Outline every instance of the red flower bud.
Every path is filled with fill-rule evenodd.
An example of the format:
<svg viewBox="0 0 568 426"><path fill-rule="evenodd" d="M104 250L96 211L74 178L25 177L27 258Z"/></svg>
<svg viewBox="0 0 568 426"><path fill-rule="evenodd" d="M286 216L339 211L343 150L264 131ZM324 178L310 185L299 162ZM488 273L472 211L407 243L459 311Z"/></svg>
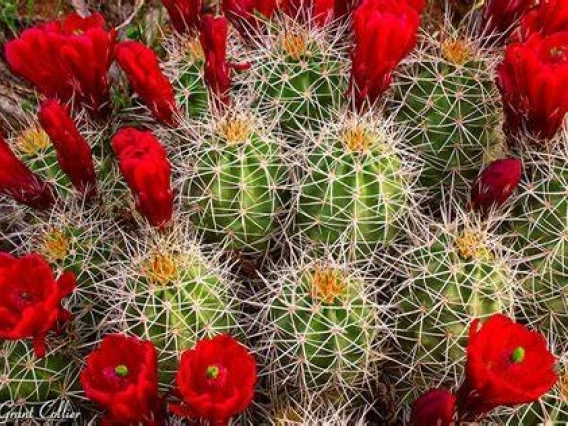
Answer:
<svg viewBox="0 0 568 426"><path fill-rule="evenodd" d="M473 183L471 194L471 208L485 214L493 208L501 207L510 197L520 183L522 172L522 164L521 160L514 158L495 161L485 168Z"/></svg>
<svg viewBox="0 0 568 426"><path fill-rule="evenodd" d="M359 107L363 105L365 101L376 102L380 97L391 85L393 71L400 61L415 47L417 39L417 32L420 25L419 11L405 0L364 0L354 13L354 24L355 46L352 52L352 69L351 82L355 91L356 103Z"/></svg>
<svg viewBox="0 0 568 426"><path fill-rule="evenodd" d="M116 34L114 30L106 32L104 17L96 12L85 19L76 14L69 15L63 20L53 21L25 30L17 39L6 43L6 59L14 73L28 80L45 96L59 99L66 103L74 99L75 103L88 107L94 114L99 112L109 100L109 87L107 74L112 62L113 48Z"/></svg>
<svg viewBox="0 0 568 426"><path fill-rule="evenodd" d="M492 34L505 34L511 31L514 25L532 5L532 2L528 0L489 0L485 2L483 13L483 19L486 31Z"/></svg>
<svg viewBox="0 0 568 426"><path fill-rule="evenodd" d="M62 171L69 177L74 187L88 198L96 195L97 187L96 179L91 150L89 145L86 140L82 137L65 107L55 100L46 100L41 105L38 117L41 125L49 136L56 150L57 154L58 162Z"/></svg>
<svg viewBox="0 0 568 426"><path fill-rule="evenodd" d="M223 335L210 339L205 339L198 342L194 349L186 351L182 354L180 365L176 378L177 387L183 403L171 405L171 410L177 415L183 417L196 417L208 420L214 424L227 424L230 418L246 409L253 399L256 380L256 365L253 357L246 348L229 335Z"/></svg>
<svg viewBox="0 0 568 426"><path fill-rule="evenodd" d="M203 23L200 38L206 60L204 74L206 82L211 90L222 103L227 104L230 102L229 91L232 83L231 72L231 67L227 60L227 48L228 22L225 17L214 18L210 15L203 16Z"/></svg>
<svg viewBox="0 0 568 426"><path fill-rule="evenodd" d="M561 0L543 0L529 12L525 14L521 21L521 38L526 39L535 33L539 33L543 36L551 35L555 33L568 31L568 2Z"/></svg>
<svg viewBox="0 0 568 426"><path fill-rule="evenodd" d="M505 126L508 133L513 136L525 132L536 138L547 140L552 138L563 124L564 117L568 109L568 98L564 94L563 88L568 76L568 32L545 37L535 34L523 43L514 43L508 46L506 52L504 60L498 68L498 76L497 83L503 99L505 118Z"/></svg>
<svg viewBox="0 0 568 426"><path fill-rule="evenodd" d="M452 393L445 389L431 389L415 401L412 407L410 422L410 426L450 426L454 424L453 422L456 406L456 398Z"/></svg>
<svg viewBox="0 0 568 426"><path fill-rule="evenodd" d="M160 68L158 58L154 51L141 43L133 41L127 41L116 44L115 53L117 61L120 66L125 72L136 93L142 98L157 120L167 125L175 125L175 120L174 115L177 110L175 102L173 87L169 81L162 72Z"/></svg>
<svg viewBox="0 0 568 426"><path fill-rule="evenodd" d="M477 421L482 419L485 415L498 406L511 406L534 402L552 388L558 379L554 370L556 359L548 350L545 338L537 332L529 331L525 326L515 323L505 315L495 314L480 327L480 320L475 320L471 325L467 350L466 378L457 394L458 418L462 421Z"/></svg>
<svg viewBox="0 0 568 426"><path fill-rule="evenodd" d="M72 293L76 286L75 274L67 271L56 280L54 274L47 261L37 254L33 253L17 258L2 252L0 256L0 339L14 340L27 339L33 339L36 356L41 358L45 356L46 348L45 339L48 333L56 328L60 321L67 319L72 315L61 307L62 299Z"/></svg>
<svg viewBox="0 0 568 426"><path fill-rule="evenodd" d="M123 128L116 133L112 141L112 147L118 158L120 170L133 194L136 200L136 208L149 222L152 226L163 227L170 222L173 212L173 193L170 186L171 174L171 167L164 149L151 131L142 131L132 128Z"/></svg>
<svg viewBox="0 0 568 426"><path fill-rule="evenodd" d="M255 35L261 32L264 25L263 21L272 17L277 8L277 0L223 0L223 11L227 18L231 23L239 32L244 39L248 40Z"/></svg>
<svg viewBox="0 0 568 426"><path fill-rule="evenodd" d="M42 210L50 207L54 202L52 189L50 185L24 165L24 163L16 157L3 137L0 134L0 193L9 196L18 202L26 205L30 207Z"/></svg>
<svg viewBox="0 0 568 426"><path fill-rule="evenodd" d="M335 0L281 0L278 7L286 14L304 24L308 24L312 23L320 27L329 24L334 19Z"/></svg>
<svg viewBox="0 0 568 426"><path fill-rule="evenodd" d="M197 32L199 28L201 20L201 15L203 7L203 0L161 0L163 5L167 9L173 28L180 34L193 34Z"/></svg>
<svg viewBox="0 0 568 426"><path fill-rule="evenodd" d="M151 342L141 340L135 337L129 337L118 334L111 334L103 338L100 347L87 356L86 365L80 376L80 380L85 392L86 397L107 410L107 414L103 421L106 425L125 424L140 424L151 425L165 424L163 418L164 414L158 392L158 378L157 351Z"/></svg>

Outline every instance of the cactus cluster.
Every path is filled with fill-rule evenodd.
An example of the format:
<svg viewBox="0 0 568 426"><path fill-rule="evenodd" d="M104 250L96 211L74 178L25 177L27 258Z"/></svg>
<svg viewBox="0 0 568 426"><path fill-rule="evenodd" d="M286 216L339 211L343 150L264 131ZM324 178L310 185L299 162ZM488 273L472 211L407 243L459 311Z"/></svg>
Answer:
<svg viewBox="0 0 568 426"><path fill-rule="evenodd" d="M514 1L489 0L468 8L453 1L396 0L326 1L320 0L161 0L166 16L151 47L134 39L141 34L107 24L101 12L73 13L25 30L2 46L10 69L33 86L16 122L0 133L0 405L26 408L65 401L78 410L85 424L176 424L183 422L217 425L446 425L470 422L527 425L568 421L568 286L568 248L568 131L562 127L568 104L560 95L568 73L568 6L553 0L524 9Z"/></svg>

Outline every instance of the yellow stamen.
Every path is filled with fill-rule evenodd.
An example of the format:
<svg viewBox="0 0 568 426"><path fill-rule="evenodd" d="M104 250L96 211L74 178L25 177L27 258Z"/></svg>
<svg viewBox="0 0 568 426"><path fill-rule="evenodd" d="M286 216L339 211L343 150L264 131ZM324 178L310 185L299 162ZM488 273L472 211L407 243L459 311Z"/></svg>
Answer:
<svg viewBox="0 0 568 426"><path fill-rule="evenodd" d="M204 61L205 57L202 45L198 37L196 37L187 41L186 46L187 53L189 58L192 63Z"/></svg>
<svg viewBox="0 0 568 426"><path fill-rule="evenodd" d="M364 152L368 150L372 144L373 140L373 136L365 127L358 125L360 126L355 126L344 129L342 135L342 139L345 145L349 151L354 152Z"/></svg>
<svg viewBox="0 0 568 426"><path fill-rule="evenodd" d="M18 137L17 140L17 148L21 153L29 155L33 155L45 150L49 147L51 143L49 137L42 128L36 125L34 125L23 131Z"/></svg>
<svg viewBox="0 0 568 426"><path fill-rule="evenodd" d="M482 236L478 233L470 230L466 230L456 239L455 243L459 254L463 259L468 260L473 258L478 259L483 257L488 254L488 250L484 243Z"/></svg>
<svg viewBox="0 0 568 426"><path fill-rule="evenodd" d="M441 49L443 57L450 62L457 65L463 65L471 59L473 55L472 49L465 41L457 39L450 39L443 42L441 46Z"/></svg>
<svg viewBox="0 0 568 426"><path fill-rule="evenodd" d="M316 267L312 280L312 296L314 299L318 299L326 303L333 303L335 299L342 297L345 291L345 287L344 278L340 272L332 269L322 269Z"/></svg>
<svg viewBox="0 0 568 426"><path fill-rule="evenodd" d="M227 143L232 144L242 143L248 140L251 132L251 124L249 120L240 118L234 118L232 119L228 119L219 125L218 129L218 133Z"/></svg>
<svg viewBox="0 0 568 426"><path fill-rule="evenodd" d="M52 230L44 235L42 245L41 251L49 261L54 262L63 260L68 256L69 252L70 241L69 237L59 230Z"/></svg>
<svg viewBox="0 0 568 426"><path fill-rule="evenodd" d="M307 54L308 50L308 34L304 32L299 32L295 31L284 35L281 40L281 46L284 51L291 57L295 60L299 60L303 56Z"/></svg>
<svg viewBox="0 0 568 426"><path fill-rule="evenodd" d="M143 272L145 276L151 283L162 286L175 280L178 274L177 264L175 256L169 253L164 253L156 252L148 259L144 266L144 270Z"/></svg>

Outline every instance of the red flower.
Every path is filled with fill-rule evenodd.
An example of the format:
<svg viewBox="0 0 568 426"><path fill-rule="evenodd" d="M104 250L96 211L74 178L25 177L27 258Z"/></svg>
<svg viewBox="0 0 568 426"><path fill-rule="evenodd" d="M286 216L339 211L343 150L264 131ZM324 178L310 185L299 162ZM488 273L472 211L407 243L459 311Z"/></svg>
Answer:
<svg viewBox="0 0 568 426"><path fill-rule="evenodd" d="M568 31L568 2L561 0L543 0L534 8L524 15L521 21L521 34L523 39L527 39L531 34L538 33L544 36L551 35L558 32Z"/></svg>
<svg viewBox="0 0 568 426"><path fill-rule="evenodd" d="M486 213L492 208L499 207L505 203L513 193L520 182L522 173L522 163L520 159L513 158L495 161L485 168L473 183L471 194L471 207L475 210Z"/></svg>
<svg viewBox="0 0 568 426"><path fill-rule="evenodd" d="M173 193L170 186L171 172L171 167L164 149L151 131L142 131L132 128L123 128L117 132L112 141L112 147L118 158L120 170L136 199L136 208L149 222L153 226L162 227L170 222L173 212Z"/></svg>
<svg viewBox="0 0 568 426"><path fill-rule="evenodd" d="M415 401L412 407L410 422L410 426L448 426L452 425L456 406L456 398L452 393L445 389L431 389Z"/></svg>
<svg viewBox="0 0 568 426"><path fill-rule="evenodd" d="M256 379L256 366L254 358L248 353L247 349L229 335L222 335L214 338L199 341L194 349L186 351L182 354L180 366L176 379L179 392L183 400L182 404L170 406L172 410L177 416L206 419L217 425L226 425L231 417L246 409L253 399Z"/></svg>
<svg viewBox="0 0 568 426"><path fill-rule="evenodd" d="M530 331L523 325L514 323L510 318L500 314L494 314L481 328L478 319L471 324L467 353L466 379L458 391L457 400L459 419L463 421L474 421L479 420L497 406L512 406L536 401L544 394L553 387L557 380L557 376L554 370L556 359L547 349L545 338L537 332Z"/></svg>
<svg viewBox="0 0 568 426"><path fill-rule="evenodd" d="M44 357L46 350L45 339L48 333L56 328L58 324L71 318L71 314L61 307L61 301L73 291L76 286L75 274L68 272L64 273L57 281L47 261L37 254L33 253L17 258L2 252L0 256L0 339L15 340L32 338L35 352L37 357Z"/></svg>
<svg viewBox="0 0 568 426"><path fill-rule="evenodd" d="M350 16L355 9L359 6L360 0L335 0L334 13L334 18L344 18Z"/></svg>
<svg viewBox="0 0 568 426"><path fill-rule="evenodd" d="M420 25L420 19L419 12L410 4L405 1L381 0L364 0L354 14L354 24L355 46L352 52L352 84L355 91L356 103L360 107L367 100L373 103L390 87L392 79L392 72L401 60L415 47L417 39L417 32Z"/></svg>
<svg viewBox="0 0 568 426"><path fill-rule="evenodd" d="M564 87L568 77L568 32L564 32L545 37L535 34L523 43L514 43L508 46L504 60L498 69L498 78L497 83L503 99L505 116L505 124L507 132L514 135L524 131L534 137L546 140L552 138L563 124L564 117L568 109L568 98L564 93Z"/></svg>
<svg viewBox="0 0 568 426"><path fill-rule="evenodd" d="M44 129L49 136L56 149L58 161L62 171L69 177L74 187L89 198L96 195L97 189L96 178L90 145L87 142L81 135L65 107L55 100L46 100L41 105L38 117L41 124Z"/></svg>
<svg viewBox="0 0 568 426"><path fill-rule="evenodd" d="M157 56L153 50L141 43L133 41L128 41L117 44L115 48L115 54L119 65L125 72L134 89L143 99L156 118L163 123L167 125L171 125L175 124L174 114L177 110L175 103L174 92L171 84L161 71Z"/></svg>
<svg viewBox="0 0 568 426"><path fill-rule="evenodd" d="M81 372L80 380L85 392L86 397L103 407L108 412L102 423L108 425L125 424L139 424L150 425L165 424L163 418L165 414L158 394L157 351L151 342L118 334L112 334L104 337L99 348L87 356L85 369Z"/></svg>
<svg viewBox="0 0 568 426"><path fill-rule="evenodd" d="M335 11L335 0L281 0L279 6L280 9L286 14L302 23L307 24L312 23L318 26L324 26L328 24L333 20Z"/></svg>
<svg viewBox="0 0 568 426"><path fill-rule="evenodd" d="M249 39L260 32L263 27L263 20L271 18L274 14L277 8L277 0L223 0L223 11L227 18L231 23L239 32L244 39Z"/></svg>
<svg viewBox="0 0 568 426"><path fill-rule="evenodd" d="M30 207L42 210L50 207L54 201L51 186L25 166L23 162L16 157L3 137L0 134L0 193L9 196L18 202L26 205Z"/></svg>
<svg viewBox="0 0 568 426"><path fill-rule="evenodd" d="M532 2L528 0L488 0L485 4L483 11L483 19L486 31L493 34L505 34L511 31L517 22L530 7L532 7Z"/></svg>
<svg viewBox="0 0 568 426"><path fill-rule="evenodd" d="M93 112L98 113L109 100L109 87L107 73L112 62L113 48L116 34L114 30L106 32L104 17L95 12L85 19L76 14L69 15L63 20L49 22L24 31L19 38L6 43L6 58L12 70L35 85L40 92L48 97L57 98L65 102L75 99L76 103L86 106Z"/></svg>
<svg viewBox="0 0 568 426"><path fill-rule="evenodd" d="M167 10L174 29L180 34L192 34L197 32L200 24L203 5L203 0L162 0L162 3Z"/></svg>

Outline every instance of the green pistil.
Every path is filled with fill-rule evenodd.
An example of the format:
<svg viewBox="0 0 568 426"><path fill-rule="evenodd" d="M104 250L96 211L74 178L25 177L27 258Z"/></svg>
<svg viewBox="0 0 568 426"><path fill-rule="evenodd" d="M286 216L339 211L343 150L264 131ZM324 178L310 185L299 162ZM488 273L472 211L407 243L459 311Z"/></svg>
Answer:
<svg viewBox="0 0 568 426"><path fill-rule="evenodd" d="M519 364L517 363L521 363L524 360L525 356L525 349L522 347L517 347L513 352L511 357L513 362Z"/></svg>
<svg viewBox="0 0 568 426"><path fill-rule="evenodd" d="M206 374L209 379L215 379L218 377L219 373L219 368L216 366L209 366L206 371Z"/></svg>
<svg viewBox="0 0 568 426"><path fill-rule="evenodd" d="M119 377L123 377L123 378L127 376L129 372L128 367L125 365L119 365L115 367L115 372Z"/></svg>

